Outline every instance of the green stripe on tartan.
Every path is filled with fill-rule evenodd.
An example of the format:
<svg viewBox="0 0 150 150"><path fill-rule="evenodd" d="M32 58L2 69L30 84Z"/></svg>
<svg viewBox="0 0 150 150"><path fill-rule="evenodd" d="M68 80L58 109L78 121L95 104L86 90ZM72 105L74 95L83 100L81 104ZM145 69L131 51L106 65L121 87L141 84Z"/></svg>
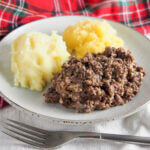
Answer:
<svg viewBox="0 0 150 150"><path fill-rule="evenodd" d="M19 11L13 10L12 13L21 17L25 16L26 13L22 11Z"/></svg>
<svg viewBox="0 0 150 150"><path fill-rule="evenodd" d="M131 28L135 28L133 26L133 21L132 20L128 20L129 23Z"/></svg>
<svg viewBox="0 0 150 150"><path fill-rule="evenodd" d="M21 9L15 9L12 11L12 15L13 14L17 15L21 17L25 16L26 12L21 10L22 11L18 11ZM24 2L24 8L28 8L28 3L26 2ZM16 5L20 6L19 5L19 2L18 0Z"/></svg>
<svg viewBox="0 0 150 150"><path fill-rule="evenodd" d="M17 11L17 13L15 9L12 13L21 17L25 16L26 13L22 11Z"/></svg>
<svg viewBox="0 0 150 150"><path fill-rule="evenodd" d="M146 0L142 0L143 3L146 3L148 1Z"/></svg>
<svg viewBox="0 0 150 150"><path fill-rule="evenodd" d="M25 0L24 4L24 8L28 9L26 8L28 8L28 4Z"/></svg>
<svg viewBox="0 0 150 150"><path fill-rule="evenodd" d="M128 6L130 4L128 3L130 2L126 1L119 0L119 6Z"/></svg>
<svg viewBox="0 0 150 150"><path fill-rule="evenodd" d="M135 0L135 3L145 3L149 0Z"/></svg>

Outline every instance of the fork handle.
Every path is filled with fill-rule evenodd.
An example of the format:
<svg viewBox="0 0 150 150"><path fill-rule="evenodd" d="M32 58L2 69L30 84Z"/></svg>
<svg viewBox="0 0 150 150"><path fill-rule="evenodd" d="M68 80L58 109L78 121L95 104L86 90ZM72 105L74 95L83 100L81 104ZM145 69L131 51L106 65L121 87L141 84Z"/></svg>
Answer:
<svg viewBox="0 0 150 150"><path fill-rule="evenodd" d="M146 145L150 145L150 138L148 137L137 136L127 135L121 135L113 134L101 133L100 135L100 139L109 140L117 141L118 142L122 142L135 144Z"/></svg>
<svg viewBox="0 0 150 150"><path fill-rule="evenodd" d="M119 142L128 143L142 145L150 145L150 137L135 136L129 135L124 135L114 134L100 133L101 134L95 133L85 133L87 134L82 134L84 135L78 137L82 138L95 138L105 140L109 140Z"/></svg>

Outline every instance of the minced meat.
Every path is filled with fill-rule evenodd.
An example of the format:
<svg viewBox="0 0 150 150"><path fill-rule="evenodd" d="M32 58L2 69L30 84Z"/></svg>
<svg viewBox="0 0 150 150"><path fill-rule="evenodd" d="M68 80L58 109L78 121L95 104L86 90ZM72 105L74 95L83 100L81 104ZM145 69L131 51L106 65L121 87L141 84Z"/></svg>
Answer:
<svg viewBox="0 0 150 150"><path fill-rule="evenodd" d="M100 110L107 109L113 106L122 105L128 102L137 94L142 83L142 80L145 75L144 69L136 64L132 55L130 51L126 51L125 49L121 48L116 49L116 48L107 47L103 53L87 53L83 58L79 60L73 57L66 63L62 67L62 71L54 75L51 86L45 94L44 92L45 101L49 103L59 103L65 106L65 107L72 108L76 110L76 112L84 112L88 113L96 110Z"/></svg>

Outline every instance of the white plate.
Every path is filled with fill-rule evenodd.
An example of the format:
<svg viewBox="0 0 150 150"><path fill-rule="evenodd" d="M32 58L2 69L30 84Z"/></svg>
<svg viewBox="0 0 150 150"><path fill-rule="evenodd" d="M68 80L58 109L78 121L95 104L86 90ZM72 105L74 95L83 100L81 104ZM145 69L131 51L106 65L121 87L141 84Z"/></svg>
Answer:
<svg viewBox="0 0 150 150"><path fill-rule="evenodd" d="M32 114L36 114L43 117L47 117L53 120L57 120L61 122L79 123L83 123L107 120L115 119L117 118L126 116L138 110L149 101L150 97L150 41L143 36L139 33L121 24L110 21L108 21L117 31L119 36L125 41L126 48L130 49L135 57L137 63L142 66L146 69L147 73L146 77L144 79L143 85L140 90L139 94L135 97L134 97L132 101L124 105L111 108L107 110L100 111L96 111L89 114L79 114L58 104L47 104L44 102L44 98L42 94L48 87L45 88L43 92L34 92L27 89L19 88L13 86L13 75L10 69L10 46L13 40L23 33L31 31L38 31L50 34L52 30L57 30L61 34L68 25L72 25L81 20L96 19L101 19L99 18L79 16L63 16L61 17L56 17L44 19L27 24L18 28L6 36L0 43L0 92L3 97L12 105L20 109L20 110L24 110Z"/></svg>

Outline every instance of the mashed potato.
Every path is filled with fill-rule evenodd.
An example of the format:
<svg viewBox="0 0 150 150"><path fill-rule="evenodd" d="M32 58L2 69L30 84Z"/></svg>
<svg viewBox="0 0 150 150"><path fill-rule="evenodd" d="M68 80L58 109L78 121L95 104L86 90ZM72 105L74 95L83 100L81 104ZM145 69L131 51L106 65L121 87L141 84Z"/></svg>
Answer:
<svg viewBox="0 0 150 150"><path fill-rule="evenodd" d="M16 86L24 87L25 88L29 88L33 90L41 91L47 82L49 82L52 77L52 73L60 71L61 67L62 64L67 60L70 55L67 51L67 50L66 46L64 41L63 43L62 37L56 34L56 32L53 32L51 36L49 36L43 33L37 32L29 32L31 33L26 33L20 36L13 42L12 47L11 55L12 57L12 62L11 67L14 74L14 82Z"/></svg>
<svg viewBox="0 0 150 150"><path fill-rule="evenodd" d="M74 53L75 53L78 58L80 58L86 54L88 52L103 52L106 46L116 47L117 48L121 46L123 46L123 42L117 35L116 30L114 30L106 21L102 21L90 20L88 21L81 21L76 24L77 25L72 26L68 26L64 32L63 33L63 38L67 45L68 49L68 50L71 54Z"/></svg>

